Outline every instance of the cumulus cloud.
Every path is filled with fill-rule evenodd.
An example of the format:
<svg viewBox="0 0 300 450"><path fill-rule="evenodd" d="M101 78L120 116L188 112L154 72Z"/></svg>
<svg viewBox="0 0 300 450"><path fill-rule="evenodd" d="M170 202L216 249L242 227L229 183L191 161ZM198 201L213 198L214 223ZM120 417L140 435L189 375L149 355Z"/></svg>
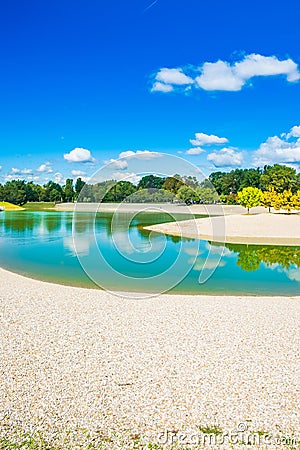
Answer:
<svg viewBox="0 0 300 450"><path fill-rule="evenodd" d="M119 154L119 158L136 159L140 159L149 160L162 157L163 156L161 153L157 152L152 152L148 150L137 150L136 152L129 150L127 151L122 152Z"/></svg>
<svg viewBox="0 0 300 450"><path fill-rule="evenodd" d="M65 178L64 177L60 172L56 172L54 175L54 181L55 183L59 183L60 184L65 182Z"/></svg>
<svg viewBox="0 0 300 450"><path fill-rule="evenodd" d="M200 76L196 77L196 82L199 87L207 91L223 90L224 91L239 91L245 83L245 81L234 74L233 68L226 62L220 61L215 62L217 63L205 63L202 67L202 72Z"/></svg>
<svg viewBox="0 0 300 450"><path fill-rule="evenodd" d="M291 164L295 163L298 164L300 163L300 126L293 126L289 133L282 133L281 137L275 136L270 137L264 142L260 146L253 154L253 166L262 166L270 164L278 163Z"/></svg>
<svg viewBox="0 0 300 450"><path fill-rule="evenodd" d="M151 92L161 92L168 93L174 91L174 87L173 86L169 84L165 84L160 82L155 82L152 87L151 90Z"/></svg>
<svg viewBox="0 0 300 450"><path fill-rule="evenodd" d="M73 176L85 176L86 174L86 172L79 170L72 170L71 173Z"/></svg>
<svg viewBox="0 0 300 450"><path fill-rule="evenodd" d="M0 167L0 171L1 171L3 167L1 165Z"/></svg>
<svg viewBox="0 0 300 450"><path fill-rule="evenodd" d="M215 135L208 135L204 133L195 133L195 139L190 139L190 143L195 146L207 145L220 144L228 143L228 139L223 137L219 137Z"/></svg>
<svg viewBox="0 0 300 450"><path fill-rule="evenodd" d="M128 162L126 160L122 159L117 160L115 159L111 159L107 161L104 162L107 164L109 164L110 168L113 168L123 170L127 168L128 166Z"/></svg>
<svg viewBox="0 0 300 450"><path fill-rule="evenodd" d="M183 69L179 68L175 68L171 69L167 68L161 68L156 75L155 79L159 82L163 83L167 85L189 85L194 83L193 79L185 74L184 75Z"/></svg>
<svg viewBox="0 0 300 450"><path fill-rule="evenodd" d="M151 91L158 91L167 93L175 90L185 90L193 86L208 91L239 91L246 85L248 81L255 77L285 76L288 82L297 82L300 78L300 73L297 65L291 58L280 60L275 56L265 56L258 54L249 54L244 57L242 61L237 61L233 63L221 60L214 62L205 62L198 67L189 66L184 72L184 68L162 68L156 74L153 86Z"/></svg>
<svg viewBox="0 0 300 450"><path fill-rule="evenodd" d="M64 159L68 161L68 162L79 163L91 162L95 162L95 158L93 158L90 151L86 149L82 148L74 148L73 150L66 154L64 154Z"/></svg>
<svg viewBox="0 0 300 450"><path fill-rule="evenodd" d="M189 149L185 152L185 153L189 155L197 155L201 154L205 152L205 150L200 147L193 147Z"/></svg>
<svg viewBox="0 0 300 450"><path fill-rule="evenodd" d="M257 54L251 54L246 56L243 61L235 63L233 67L235 74L242 79L247 80L255 76L263 76L286 75L287 81L292 82L300 80L300 73L297 65L292 59L280 60L274 56L268 56L268 57Z"/></svg>
<svg viewBox="0 0 300 450"><path fill-rule="evenodd" d="M36 182L39 181L40 177L41 176L35 175L29 175L27 178L28 181L32 181Z"/></svg>
<svg viewBox="0 0 300 450"><path fill-rule="evenodd" d="M238 152L236 149L232 148L222 148L224 149L214 151L207 156L207 160L212 162L213 163L215 167L238 167L242 165L244 160L243 158L243 154L242 152Z"/></svg>
<svg viewBox="0 0 300 450"><path fill-rule="evenodd" d="M33 170L31 169L23 168L25 169L13 168L15 167L11 168L12 175L13 174L20 175L24 174L22 175L28 175L33 173Z"/></svg>
<svg viewBox="0 0 300 450"><path fill-rule="evenodd" d="M142 177L133 172L115 172L112 174L112 178L117 181L129 181L134 184L137 184L140 180L141 178Z"/></svg>
<svg viewBox="0 0 300 450"><path fill-rule="evenodd" d="M51 163L49 162L45 162L45 163L41 165L37 168L37 172L46 173L52 173L53 171L51 167Z"/></svg>
<svg viewBox="0 0 300 450"><path fill-rule="evenodd" d="M291 137L293 137L300 138L300 126L293 126L289 133L287 134L283 134L283 136L285 136L289 139Z"/></svg>

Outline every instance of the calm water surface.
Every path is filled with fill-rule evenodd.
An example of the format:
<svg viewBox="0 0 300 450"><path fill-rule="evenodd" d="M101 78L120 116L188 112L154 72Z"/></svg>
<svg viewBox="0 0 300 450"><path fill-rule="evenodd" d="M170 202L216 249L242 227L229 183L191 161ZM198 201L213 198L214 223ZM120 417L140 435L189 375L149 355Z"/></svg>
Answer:
<svg viewBox="0 0 300 450"><path fill-rule="evenodd" d="M82 266L87 270L90 276L104 288L121 291L158 292L171 289L172 293L295 295L300 294L300 247L241 245L228 244L224 246L212 242L165 236L143 230L141 226L174 220L166 213L140 213L133 218L123 214L115 215L108 213L98 214L94 224L94 215L89 213L80 213L74 222L73 213L41 212L25 212L0 212L0 265L5 268L38 279L76 286L98 287L86 274ZM208 279L205 283L199 283L200 274L203 280ZM73 233L76 237L74 245ZM189 218L183 215L181 219Z"/></svg>

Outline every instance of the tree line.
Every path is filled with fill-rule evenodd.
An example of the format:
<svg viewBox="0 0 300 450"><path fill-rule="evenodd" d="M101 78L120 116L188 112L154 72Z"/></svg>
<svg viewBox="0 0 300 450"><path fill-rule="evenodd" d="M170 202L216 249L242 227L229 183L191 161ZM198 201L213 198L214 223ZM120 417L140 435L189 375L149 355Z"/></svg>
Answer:
<svg viewBox="0 0 300 450"><path fill-rule="evenodd" d="M248 208L259 204L269 208L286 209L298 208L300 201L300 175L294 168L283 165L276 164L272 166L266 166L262 169L236 169L229 172L212 172L204 182L199 182L196 177L175 175L170 177L161 177L154 175L146 175L136 185L128 181L121 181L109 180L94 184L86 184L80 177L75 181L69 178L63 186L53 181L48 181L44 186L22 180L11 180L0 186L0 201L6 201L18 205L22 205L28 202L73 202L77 200L85 202L118 202L122 201L139 202L184 202L188 204L199 203L212 203L221 202L227 204L240 204Z"/></svg>

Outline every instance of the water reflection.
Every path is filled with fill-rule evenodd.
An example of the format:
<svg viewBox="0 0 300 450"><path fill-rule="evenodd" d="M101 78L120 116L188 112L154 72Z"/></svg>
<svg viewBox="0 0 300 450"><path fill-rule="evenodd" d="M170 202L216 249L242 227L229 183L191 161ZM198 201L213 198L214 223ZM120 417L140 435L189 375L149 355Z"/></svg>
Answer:
<svg viewBox="0 0 300 450"><path fill-rule="evenodd" d="M279 265L284 269L288 269L292 267L300 267L300 247L282 246L268 246L252 245L230 244L225 244L225 247L232 252L237 253L237 265L243 270L249 272L259 270L261 263L264 263L266 267L270 268Z"/></svg>
<svg viewBox="0 0 300 450"><path fill-rule="evenodd" d="M204 241L195 240L163 235L144 230L143 226L174 220L171 215L164 213L140 213L135 215L124 213L115 215L113 220L113 213L77 213L75 221L72 212L61 213L53 212L24 212L1 212L0 219L0 266L51 281L61 281L67 284L92 286L79 263L77 256L89 259L93 270L97 271L97 276L106 280L113 289L141 290L145 288L145 278L161 275L180 254L180 267L193 266L186 277L173 291L185 293L240 293L299 295L300 270L300 247L229 244L222 244ZM130 281L116 286L116 275L109 277L109 273L104 264L99 263L99 250L117 271L140 280L134 283ZM150 285L149 289L163 289L165 284L178 277L179 269L172 270L154 286ZM203 286L199 284L200 272L213 271L213 275ZM79 237L74 248L73 232ZM179 216L184 220L186 216Z"/></svg>

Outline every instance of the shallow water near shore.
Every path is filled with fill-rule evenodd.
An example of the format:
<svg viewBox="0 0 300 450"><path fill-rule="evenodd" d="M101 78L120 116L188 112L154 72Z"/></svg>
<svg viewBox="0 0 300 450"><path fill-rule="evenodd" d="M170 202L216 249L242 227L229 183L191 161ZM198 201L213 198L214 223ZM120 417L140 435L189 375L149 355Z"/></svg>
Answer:
<svg viewBox="0 0 300 450"><path fill-rule="evenodd" d="M63 284L92 288L101 288L118 291L147 292L167 292L184 294L255 295L298 295L300 291L300 247L228 244L224 245L205 241L167 236L143 230L143 226L171 221L175 219L166 213L140 213L131 217L126 214L99 213L95 216L91 213L78 213L74 222L73 212L6 212L0 214L0 265L4 268L37 279ZM192 217L183 214L176 216L176 220L184 220ZM199 283L200 274L208 278L206 282ZM96 280L98 285L93 282L90 277ZM90 276L83 271L83 266Z"/></svg>

